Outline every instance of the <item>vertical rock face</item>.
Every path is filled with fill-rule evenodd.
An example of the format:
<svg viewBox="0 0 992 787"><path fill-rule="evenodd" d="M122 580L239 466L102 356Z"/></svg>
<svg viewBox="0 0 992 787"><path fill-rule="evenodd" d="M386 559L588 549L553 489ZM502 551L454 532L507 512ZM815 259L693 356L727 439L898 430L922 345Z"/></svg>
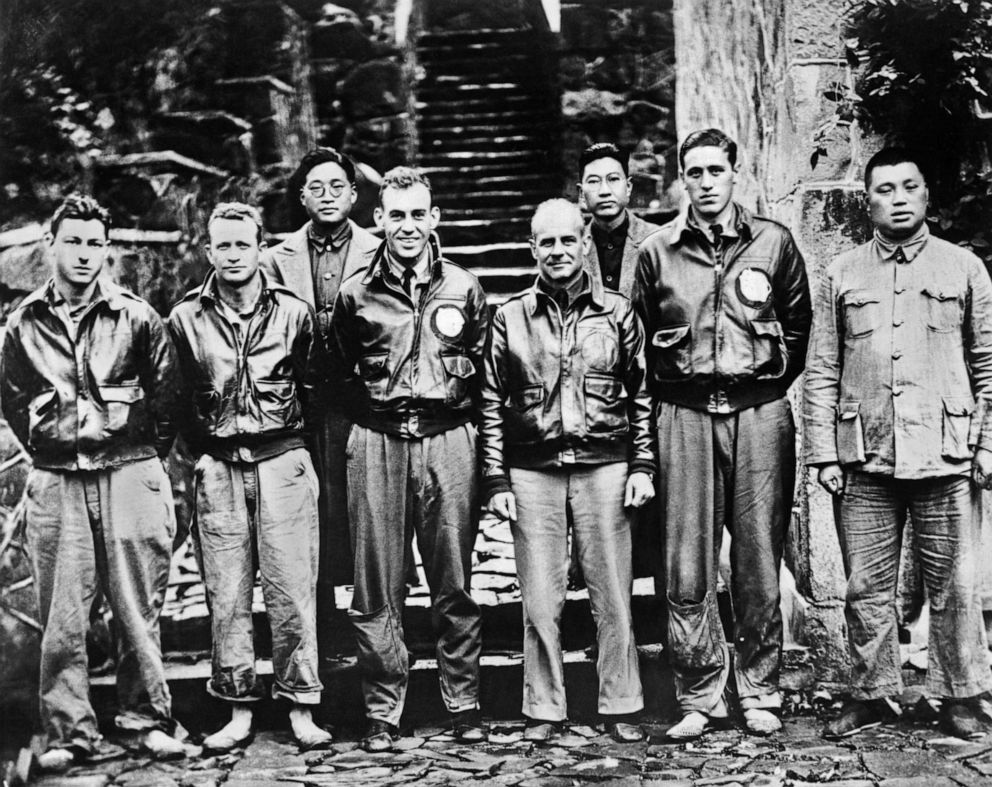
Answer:
<svg viewBox="0 0 992 787"><path fill-rule="evenodd" d="M635 155L630 165L636 181L631 204L636 211L657 214L678 209L668 194L668 187L677 175L675 152L675 46L671 3L639 0L610 0L606 2L582 1L562 4L561 63L559 71L562 94L562 193L574 195L580 152L593 142L613 142Z"/></svg>

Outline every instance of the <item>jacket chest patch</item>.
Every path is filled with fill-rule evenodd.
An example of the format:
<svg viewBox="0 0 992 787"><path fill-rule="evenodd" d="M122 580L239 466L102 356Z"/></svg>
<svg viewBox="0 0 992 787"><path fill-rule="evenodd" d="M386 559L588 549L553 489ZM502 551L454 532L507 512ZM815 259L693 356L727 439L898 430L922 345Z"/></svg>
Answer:
<svg viewBox="0 0 992 787"><path fill-rule="evenodd" d="M459 307L448 305L441 305L434 311L431 321L432 328L436 335L445 340L453 340L458 338L462 335L467 319L463 310Z"/></svg>
<svg viewBox="0 0 992 787"><path fill-rule="evenodd" d="M741 272L736 281L735 287L738 298L749 307L756 308L764 306L768 301L772 293L772 286L768 274L761 268L748 267Z"/></svg>

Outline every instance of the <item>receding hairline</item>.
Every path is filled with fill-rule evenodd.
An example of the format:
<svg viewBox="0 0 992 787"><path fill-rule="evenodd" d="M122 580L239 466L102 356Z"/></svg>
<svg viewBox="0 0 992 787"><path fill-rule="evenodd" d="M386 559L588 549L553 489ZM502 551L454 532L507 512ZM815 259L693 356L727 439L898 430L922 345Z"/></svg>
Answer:
<svg viewBox="0 0 992 787"><path fill-rule="evenodd" d="M553 198L538 205L531 219L531 238L537 238L537 223L545 214L556 211L563 212L572 213L575 219L577 228L581 236L584 225L584 221L581 210L577 204L563 198Z"/></svg>

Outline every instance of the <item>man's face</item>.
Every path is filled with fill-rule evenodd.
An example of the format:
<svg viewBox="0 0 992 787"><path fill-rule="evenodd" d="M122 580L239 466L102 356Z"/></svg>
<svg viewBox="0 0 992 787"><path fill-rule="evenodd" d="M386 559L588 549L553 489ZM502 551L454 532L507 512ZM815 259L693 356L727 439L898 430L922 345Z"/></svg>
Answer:
<svg viewBox="0 0 992 787"><path fill-rule="evenodd" d="M582 179L579 184L581 201L585 208L600 222L609 223L622 214L629 204L630 194L630 180L624 173L620 163L612 158L600 158L589 163L583 170Z"/></svg>
<svg viewBox="0 0 992 787"><path fill-rule="evenodd" d="M241 287L251 282L258 273L259 265L260 244L257 235L258 230L255 224L249 220L218 218L210 223L209 228L210 243L208 249L209 258L220 280L230 287Z"/></svg>
<svg viewBox="0 0 992 787"><path fill-rule="evenodd" d="M55 236L49 239L57 278L73 289L85 290L97 277L102 270L108 256L109 248L106 227L99 219L64 218L59 225Z"/></svg>
<svg viewBox="0 0 992 787"><path fill-rule="evenodd" d="M357 193L341 166L333 162L324 162L312 168L305 179L300 199L312 222L323 226L337 226L347 219L357 198Z"/></svg>
<svg viewBox="0 0 992 787"><path fill-rule="evenodd" d="M730 162L725 150L716 146L701 146L689 150L685 155L682 174L682 181L690 200L693 209L698 216L705 220L712 220L719 216L731 201L736 180L736 169Z"/></svg>
<svg viewBox="0 0 992 787"><path fill-rule="evenodd" d="M382 193L381 206L375 208L374 215L378 227L383 230L389 251L395 259L412 264L418 260L426 247L431 233L438 225L440 218L439 209L431 204L431 193L423 183L415 183L406 189L388 188Z"/></svg>
<svg viewBox="0 0 992 787"><path fill-rule="evenodd" d="M896 240L908 238L917 232L924 223L928 199L928 191L924 178L917 165L911 162L903 162L895 165L876 167L871 174L871 180L868 190L869 212L872 223L883 236Z"/></svg>
<svg viewBox="0 0 992 787"><path fill-rule="evenodd" d="M541 211L535 219L532 237L530 241L532 255L537 262L539 277L548 284L556 288L565 287L574 281L581 273L584 260L589 251L589 239L584 236L581 215L577 211L555 206Z"/></svg>

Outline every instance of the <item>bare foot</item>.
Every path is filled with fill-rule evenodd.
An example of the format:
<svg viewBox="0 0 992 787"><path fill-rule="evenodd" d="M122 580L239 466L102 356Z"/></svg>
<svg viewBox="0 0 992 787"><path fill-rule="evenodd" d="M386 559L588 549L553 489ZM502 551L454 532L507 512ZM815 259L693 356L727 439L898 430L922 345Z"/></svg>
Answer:
<svg viewBox="0 0 992 787"><path fill-rule="evenodd" d="M53 748L47 750L38 757L38 763L41 770L45 772L54 773L59 773L67 771L71 766L75 759L75 755L71 750L63 748Z"/></svg>
<svg viewBox="0 0 992 787"><path fill-rule="evenodd" d="M186 754L184 744L160 730L152 730L146 734L142 742L144 748L157 759L175 759L185 757Z"/></svg>

